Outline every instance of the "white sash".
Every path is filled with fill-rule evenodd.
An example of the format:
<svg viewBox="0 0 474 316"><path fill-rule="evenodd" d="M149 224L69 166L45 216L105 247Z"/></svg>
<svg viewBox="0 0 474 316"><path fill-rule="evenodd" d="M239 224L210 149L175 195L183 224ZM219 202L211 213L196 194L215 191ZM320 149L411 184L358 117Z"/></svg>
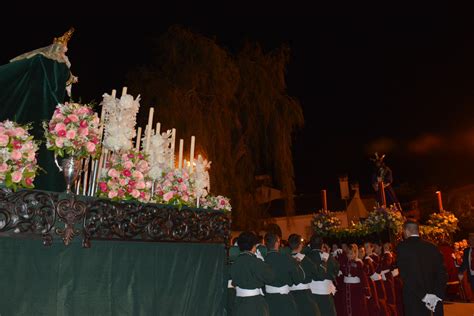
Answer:
<svg viewBox="0 0 474 316"><path fill-rule="evenodd" d="M265 289L266 293L271 294L280 294L284 295L285 294L289 294L290 290L290 287L287 285L285 285L281 287L276 287L268 285L265 285Z"/></svg>
<svg viewBox="0 0 474 316"><path fill-rule="evenodd" d="M349 284L357 284L361 282L359 277L353 277L345 276L344 279L344 283Z"/></svg>
<svg viewBox="0 0 474 316"><path fill-rule="evenodd" d="M382 275L375 272L369 277L374 281L378 281L382 280Z"/></svg>
<svg viewBox="0 0 474 316"><path fill-rule="evenodd" d="M390 272L390 270L388 269L386 270L381 271L381 275L383 280L385 281L387 280L385 274Z"/></svg>
<svg viewBox="0 0 474 316"><path fill-rule="evenodd" d="M313 294L324 295L335 294L336 290L335 286L331 280L325 279L327 280L321 281L314 281L314 280L310 283L310 287L311 291Z"/></svg>
<svg viewBox="0 0 474 316"><path fill-rule="evenodd" d="M391 271L393 277L395 277L399 275L399 269L397 268Z"/></svg>
<svg viewBox="0 0 474 316"><path fill-rule="evenodd" d="M263 292L262 289L258 288L259 289L244 289L237 287L236 288L236 296L239 297L251 297L261 295L263 296Z"/></svg>

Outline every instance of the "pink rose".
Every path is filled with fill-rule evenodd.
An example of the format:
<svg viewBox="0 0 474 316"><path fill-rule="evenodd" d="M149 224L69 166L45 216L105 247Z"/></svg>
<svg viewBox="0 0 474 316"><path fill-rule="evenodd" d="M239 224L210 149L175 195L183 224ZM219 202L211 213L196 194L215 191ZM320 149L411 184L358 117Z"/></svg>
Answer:
<svg viewBox="0 0 474 316"><path fill-rule="evenodd" d="M132 175L131 171L126 169L127 170L125 170L121 173L126 177L130 177Z"/></svg>
<svg viewBox="0 0 474 316"><path fill-rule="evenodd" d="M140 180L144 178L144 177L143 173L137 170L133 172L133 177L138 180Z"/></svg>
<svg viewBox="0 0 474 316"><path fill-rule="evenodd" d="M167 202L172 198L173 198L174 193L171 191L166 193L163 195L163 199L166 203Z"/></svg>
<svg viewBox="0 0 474 316"><path fill-rule="evenodd" d="M80 108L75 112L79 115L81 115L89 113L89 108L85 107L82 107Z"/></svg>
<svg viewBox="0 0 474 316"><path fill-rule="evenodd" d="M87 128L88 126L88 124L86 120L82 120L80 123L80 127L83 128Z"/></svg>
<svg viewBox="0 0 474 316"><path fill-rule="evenodd" d="M94 143L90 142L89 141L86 145L87 152L91 153L95 152L96 149L96 145Z"/></svg>
<svg viewBox="0 0 474 316"><path fill-rule="evenodd" d="M74 122L78 122L79 120L78 116L74 114L69 114L67 118L71 120L70 121Z"/></svg>
<svg viewBox="0 0 474 316"><path fill-rule="evenodd" d="M119 177L120 174L116 169L112 168L108 171L108 176L113 177L111 178L115 178Z"/></svg>
<svg viewBox="0 0 474 316"><path fill-rule="evenodd" d="M29 151L27 155L28 155L27 158L27 160L31 162L35 160L36 156L34 151Z"/></svg>
<svg viewBox="0 0 474 316"><path fill-rule="evenodd" d="M181 195L183 196L181 197L183 201L187 202L189 199L188 195L187 194L183 194L185 195Z"/></svg>
<svg viewBox="0 0 474 316"><path fill-rule="evenodd" d="M186 184L182 183L181 183L179 187L179 190L183 192L187 190L187 188Z"/></svg>
<svg viewBox="0 0 474 316"><path fill-rule="evenodd" d="M59 137L65 137L66 135L66 131L65 130L61 130L57 133Z"/></svg>
<svg viewBox="0 0 474 316"><path fill-rule="evenodd" d="M103 192L107 192L107 184L104 182L100 182L99 185L99 189Z"/></svg>
<svg viewBox="0 0 474 316"><path fill-rule="evenodd" d="M68 130L66 134L66 136L67 138L72 140L73 139L76 137L76 131L74 130Z"/></svg>
<svg viewBox="0 0 474 316"><path fill-rule="evenodd" d="M19 137L24 136L26 132L24 128L20 127L16 127L14 132L15 136Z"/></svg>
<svg viewBox="0 0 474 316"><path fill-rule="evenodd" d="M22 157L22 155L20 151L14 150L13 150L11 154L11 159L14 160L20 160Z"/></svg>
<svg viewBox="0 0 474 316"><path fill-rule="evenodd" d="M63 139L61 138L56 138L55 142L55 146L59 148L62 148L63 146Z"/></svg>
<svg viewBox="0 0 474 316"><path fill-rule="evenodd" d="M31 187L33 184L33 179L31 178L26 178L25 180L25 184L29 187Z"/></svg>
<svg viewBox="0 0 474 316"><path fill-rule="evenodd" d="M111 199L115 198L116 196L117 198L118 192L116 191L111 191L108 193L108 197Z"/></svg>
<svg viewBox="0 0 474 316"><path fill-rule="evenodd" d="M122 186L125 186L127 183L126 179L122 178L119 180L119 184Z"/></svg>
<svg viewBox="0 0 474 316"><path fill-rule="evenodd" d="M89 132L90 131L86 128L80 128L78 131L79 135L84 137L87 136L88 136Z"/></svg>
<svg viewBox="0 0 474 316"><path fill-rule="evenodd" d="M132 190L131 194L134 198L138 198L140 196L140 192L136 189Z"/></svg>
<svg viewBox="0 0 474 316"><path fill-rule="evenodd" d="M3 147L8 145L9 141L9 136L5 134L0 134L0 146L2 146Z"/></svg>
<svg viewBox="0 0 474 316"><path fill-rule="evenodd" d="M4 126L2 125L0 125L0 134L4 134L6 130Z"/></svg>
<svg viewBox="0 0 474 316"><path fill-rule="evenodd" d="M97 126L98 125L100 121L98 117L96 116L95 116L92 121L93 124Z"/></svg>
<svg viewBox="0 0 474 316"><path fill-rule="evenodd" d="M128 161L129 159L129 154L122 154L122 161Z"/></svg>
<svg viewBox="0 0 474 316"><path fill-rule="evenodd" d="M14 149L21 149L22 147L22 145L20 141L16 140L14 140L12 144Z"/></svg>
<svg viewBox="0 0 474 316"><path fill-rule="evenodd" d="M145 189L146 185L144 181L138 181L136 184L136 188L140 190L143 189Z"/></svg>
<svg viewBox="0 0 474 316"><path fill-rule="evenodd" d="M131 186L127 186L126 189L127 192L130 193L134 190Z"/></svg>
<svg viewBox="0 0 474 316"><path fill-rule="evenodd" d="M144 160L142 160L137 163L137 169L141 172L145 172L147 171L149 167L147 162Z"/></svg>
<svg viewBox="0 0 474 316"><path fill-rule="evenodd" d="M22 172L18 171L14 171L16 172L13 172L11 176L12 176L12 181L15 183L19 183L21 180L23 176Z"/></svg>
<svg viewBox="0 0 474 316"><path fill-rule="evenodd" d="M127 156L128 158L133 159L134 158L134 154L133 153L129 153Z"/></svg>
<svg viewBox="0 0 474 316"><path fill-rule="evenodd" d="M127 161L123 163L123 167L126 169L131 170L129 169L133 168L134 165L132 161Z"/></svg>
<svg viewBox="0 0 474 316"><path fill-rule="evenodd" d="M125 191L121 189L120 188L117 192L119 197L123 197L125 193Z"/></svg>
<svg viewBox="0 0 474 316"><path fill-rule="evenodd" d="M0 163L0 173L3 173L7 171L8 170L8 166L4 161L1 165Z"/></svg>
<svg viewBox="0 0 474 316"><path fill-rule="evenodd" d="M166 180L163 184L164 187L168 187L172 185L172 182L168 180Z"/></svg>
<svg viewBox="0 0 474 316"><path fill-rule="evenodd" d="M129 186L134 187L136 184L137 183L133 180L131 180L128 182Z"/></svg>
<svg viewBox="0 0 474 316"><path fill-rule="evenodd" d="M65 131L66 129L66 128L65 124L61 123L59 123L54 127L54 131L58 133L61 131Z"/></svg>
<svg viewBox="0 0 474 316"><path fill-rule="evenodd" d="M71 121L69 118L65 118L64 121L64 122L66 125L72 122Z"/></svg>

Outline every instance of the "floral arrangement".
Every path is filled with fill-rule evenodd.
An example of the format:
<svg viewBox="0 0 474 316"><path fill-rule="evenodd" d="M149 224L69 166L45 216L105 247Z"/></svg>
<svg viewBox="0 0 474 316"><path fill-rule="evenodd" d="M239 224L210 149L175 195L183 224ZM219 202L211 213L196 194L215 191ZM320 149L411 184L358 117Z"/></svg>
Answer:
<svg viewBox="0 0 474 316"><path fill-rule="evenodd" d="M195 196L200 198L203 197L205 198L208 194L210 190L210 183L209 170L212 162L211 162L199 155L195 163L195 169L193 173L192 172L192 177L194 181L194 188Z"/></svg>
<svg viewBox="0 0 474 316"><path fill-rule="evenodd" d="M446 233L451 234L459 230L458 223L459 222L455 215L451 212L443 211L444 212L430 214L427 224L433 227L435 227L441 229L446 232Z"/></svg>
<svg viewBox="0 0 474 316"><path fill-rule="evenodd" d="M392 234L396 235L400 234L402 230L403 224L405 220L402 214L396 208L391 206L389 209L383 207L374 209L374 211L370 212L367 219L363 222L367 229L371 233L378 232L378 233L383 231L386 229L390 230Z"/></svg>
<svg viewBox="0 0 474 316"><path fill-rule="evenodd" d="M185 169L174 169L162 174L163 175L155 184L154 200L159 203L176 205L180 206L187 205L193 205L195 201L195 197L193 189L192 190L193 183L188 173Z"/></svg>
<svg viewBox="0 0 474 316"><path fill-rule="evenodd" d="M331 212L327 210L321 210L314 215L312 222L314 232L322 236L329 236L330 232L336 229L341 225L341 221L337 217L333 216Z"/></svg>
<svg viewBox="0 0 474 316"><path fill-rule="evenodd" d="M146 156L139 152L130 151L123 154L118 154L113 156L107 167L104 171L98 185L99 188L98 193L99 197L104 197L109 198L115 201L124 200L136 200L142 202L149 202L152 194L150 193L152 184L151 180L147 175L149 169L149 165L147 161Z"/></svg>
<svg viewBox="0 0 474 316"><path fill-rule="evenodd" d="M420 225L419 228L420 236L427 240L431 241L435 243L440 241L441 240L445 240L448 236L447 232L443 229L435 226L427 225Z"/></svg>
<svg viewBox="0 0 474 316"><path fill-rule="evenodd" d="M173 155L171 148L172 135L172 131L168 129L168 131L161 134L156 134L151 137L150 142L149 154L150 170L149 175L153 180L157 180L161 178L163 174L167 172L170 168L170 162Z"/></svg>
<svg viewBox="0 0 474 316"><path fill-rule="evenodd" d="M77 103L65 103L57 106L49 123L44 122L43 127L45 131L46 145L47 149L56 152L54 153L63 158L65 154L80 158L84 158L90 155L96 157L100 151L99 140L99 119L97 115L90 106Z"/></svg>
<svg viewBox="0 0 474 316"><path fill-rule="evenodd" d="M139 105L140 97L139 95L135 100L132 95L125 94L119 99L104 93L103 100L101 103L105 114L105 131L103 145L106 148L114 152L127 151L133 148L132 140L136 135L135 127L136 123L136 116L139 110L140 104Z"/></svg>
<svg viewBox="0 0 474 316"><path fill-rule="evenodd" d="M30 135L28 131L31 127L28 125L20 125L11 121L7 120L0 123L0 180L5 186L14 190L21 188L34 188L33 182L39 168L37 164L36 153L38 149L38 143L33 140L33 136Z"/></svg>
<svg viewBox="0 0 474 316"><path fill-rule="evenodd" d="M226 197L220 195L216 196L208 195L204 198L200 199L202 208L207 209L223 210L224 211L231 212L232 208L230 203L230 199Z"/></svg>

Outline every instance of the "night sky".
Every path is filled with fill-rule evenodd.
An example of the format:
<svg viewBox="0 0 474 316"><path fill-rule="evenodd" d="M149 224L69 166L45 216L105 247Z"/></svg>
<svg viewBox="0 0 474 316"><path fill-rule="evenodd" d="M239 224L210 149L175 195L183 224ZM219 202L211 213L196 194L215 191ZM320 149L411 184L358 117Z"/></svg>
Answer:
<svg viewBox="0 0 474 316"><path fill-rule="evenodd" d="M0 65L22 53L50 44L53 37L60 35L72 25L77 29L69 45L69 58L72 64L72 71L81 81L73 87L73 95L87 102L93 100L100 101L103 93L124 86L126 73L135 66L147 64L151 57L152 38L162 35L172 24L180 24L204 35L215 38L219 44L236 53L240 49L245 40L258 41L267 51L285 43L289 44L292 54L287 77L289 94L300 100L305 116L305 127L295 134L294 157L296 173L297 194L319 197L319 189L328 188L332 194L329 203L338 196L338 176L348 174L350 181L360 181L362 194L371 194L369 183L371 167L368 155L377 149L387 153L387 164L393 169L396 187L411 187L418 191L451 188L471 183L474 176L472 165L474 151L474 25L457 19L418 17L392 17L373 20L356 16L323 16L297 15L279 17L235 16L219 20L187 17L173 19L173 16L137 19L116 16L105 20L92 17L49 19L49 22L34 20L12 28L2 21L0 32L3 43L0 52ZM129 91L137 95L141 91Z"/></svg>

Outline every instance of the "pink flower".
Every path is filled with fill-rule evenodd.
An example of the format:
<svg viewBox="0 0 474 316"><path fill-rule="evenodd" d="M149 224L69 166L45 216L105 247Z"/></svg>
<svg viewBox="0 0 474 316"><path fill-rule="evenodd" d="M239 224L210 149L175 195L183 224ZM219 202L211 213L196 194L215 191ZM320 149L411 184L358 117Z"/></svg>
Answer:
<svg viewBox="0 0 474 316"><path fill-rule="evenodd" d="M166 193L163 195L163 199L166 203L167 202L172 198L173 198L174 193L171 191Z"/></svg>
<svg viewBox="0 0 474 316"><path fill-rule="evenodd" d="M122 154L122 161L128 161L129 159L130 154Z"/></svg>
<svg viewBox="0 0 474 316"><path fill-rule="evenodd" d="M8 145L9 141L9 136L5 134L0 134L0 146L2 146L3 147Z"/></svg>
<svg viewBox="0 0 474 316"><path fill-rule="evenodd" d="M78 131L79 135L84 137L87 136L88 136L89 132L90 131L86 128L80 128Z"/></svg>
<svg viewBox="0 0 474 316"><path fill-rule="evenodd" d="M185 195L181 195L183 196L181 197L183 201L187 202L189 200L189 196L187 194L183 194Z"/></svg>
<svg viewBox="0 0 474 316"><path fill-rule="evenodd" d="M134 198L138 198L140 196L140 192L136 189L132 190L131 194Z"/></svg>
<svg viewBox="0 0 474 316"><path fill-rule="evenodd" d="M134 158L134 154L133 153L129 153L127 156L128 158L133 159Z"/></svg>
<svg viewBox="0 0 474 316"><path fill-rule="evenodd" d="M64 130L59 130L61 131L57 131L59 132L57 133L59 137L65 137L66 135L66 131Z"/></svg>
<svg viewBox="0 0 474 316"><path fill-rule="evenodd" d="M74 130L68 130L66 134L66 136L67 138L72 140L73 139L76 137L76 131Z"/></svg>
<svg viewBox="0 0 474 316"><path fill-rule="evenodd" d="M12 176L12 181L15 183L19 183L21 180L23 176L22 172L18 171L14 171L11 176Z"/></svg>
<svg viewBox="0 0 474 316"><path fill-rule="evenodd" d="M112 199L118 196L118 192L116 191L111 191L108 193L108 197L111 199Z"/></svg>
<svg viewBox="0 0 474 316"><path fill-rule="evenodd" d="M63 147L63 139L61 138L56 138L55 143L56 147L61 148Z"/></svg>
<svg viewBox="0 0 474 316"><path fill-rule="evenodd" d="M144 178L144 177L143 173L137 170L133 172L133 177L138 180L140 180Z"/></svg>
<svg viewBox="0 0 474 316"><path fill-rule="evenodd" d="M133 180L131 180L128 182L129 186L134 187L136 184L137 183Z"/></svg>
<svg viewBox="0 0 474 316"><path fill-rule="evenodd" d="M112 168L108 171L108 176L113 177L111 178L115 178L119 177L120 174L116 169Z"/></svg>
<svg viewBox="0 0 474 316"><path fill-rule="evenodd" d="M20 151L14 150L13 150L11 154L11 159L14 160L20 160L22 157L22 155Z"/></svg>
<svg viewBox="0 0 474 316"><path fill-rule="evenodd" d="M3 173L7 171L8 170L8 166L4 161L1 165L0 163L0 173Z"/></svg>
<svg viewBox="0 0 474 316"><path fill-rule="evenodd" d="M133 168L134 165L132 161L125 161L123 164L123 166L124 168L129 170Z"/></svg>
<svg viewBox="0 0 474 316"><path fill-rule="evenodd" d="M83 128L87 128L88 126L88 124L86 120L82 120L80 123L80 127Z"/></svg>
<svg viewBox="0 0 474 316"><path fill-rule="evenodd" d="M29 177L30 178L26 178L25 180L25 184L30 187L33 185L33 179Z"/></svg>
<svg viewBox="0 0 474 316"><path fill-rule="evenodd" d="M125 191L121 189L117 189L119 190L117 192L119 197L123 197L125 193Z"/></svg>
<svg viewBox="0 0 474 316"><path fill-rule="evenodd" d="M126 169L127 170L125 170L121 173L126 177L130 177L132 175L131 171Z"/></svg>
<svg viewBox="0 0 474 316"><path fill-rule="evenodd" d="M145 189L146 185L144 181L138 181L136 184L136 188L140 190L143 189Z"/></svg>
<svg viewBox="0 0 474 316"><path fill-rule="evenodd" d="M65 131L66 129L66 128L65 124L61 123L60 123L56 124L56 125L54 129L55 132L59 133L61 131Z"/></svg>
<svg viewBox="0 0 474 316"><path fill-rule="evenodd" d="M19 137L24 136L26 132L24 128L20 127L16 127L14 131L15 136Z"/></svg>
<svg viewBox="0 0 474 316"><path fill-rule="evenodd" d="M22 145L20 141L16 140L14 140L12 146L13 144L13 148L16 149L21 149L22 147Z"/></svg>
<svg viewBox="0 0 474 316"><path fill-rule="evenodd" d="M179 190L183 192L187 190L187 188L186 184L182 183L181 183L179 187Z"/></svg>
<svg viewBox="0 0 474 316"><path fill-rule="evenodd" d="M99 185L100 190L103 192L107 192L107 184L104 182L100 182Z"/></svg>
<svg viewBox="0 0 474 316"><path fill-rule="evenodd" d="M127 192L130 193L134 190L131 186L127 186L126 189Z"/></svg>
<svg viewBox="0 0 474 316"><path fill-rule="evenodd" d="M90 109L89 111L89 108L85 107L82 107L80 108L75 112L79 115L81 115L89 113Z"/></svg>
<svg viewBox="0 0 474 316"><path fill-rule="evenodd" d="M71 120L70 121L74 122L78 122L79 120L78 116L74 114L69 114L67 118Z"/></svg>
<svg viewBox="0 0 474 316"><path fill-rule="evenodd" d="M147 171L149 167L147 162L144 160L142 160L137 163L137 169L141 172L145 172Z"/></svg>
<svg viewBox="0 0 474 316"><path fill-rule="evenodd" d="M119 184L122 186L125 186L127 183L126 179L122 178L119 180Z"/></svg>
<svg viewBox="0 0 474 316"><path fill-rule="evenodd" d="M29 151L27 155L27 160L31 162L35 160L36 156L34 151Z"/></svg>
<svg viewBox="0 0 474 316"><path fill-rule="evenodd" d="M91 153L95 152L96 148L96 145L94 143L90 142L89 141L86 145L86 148L89 153Z"/></svg>

